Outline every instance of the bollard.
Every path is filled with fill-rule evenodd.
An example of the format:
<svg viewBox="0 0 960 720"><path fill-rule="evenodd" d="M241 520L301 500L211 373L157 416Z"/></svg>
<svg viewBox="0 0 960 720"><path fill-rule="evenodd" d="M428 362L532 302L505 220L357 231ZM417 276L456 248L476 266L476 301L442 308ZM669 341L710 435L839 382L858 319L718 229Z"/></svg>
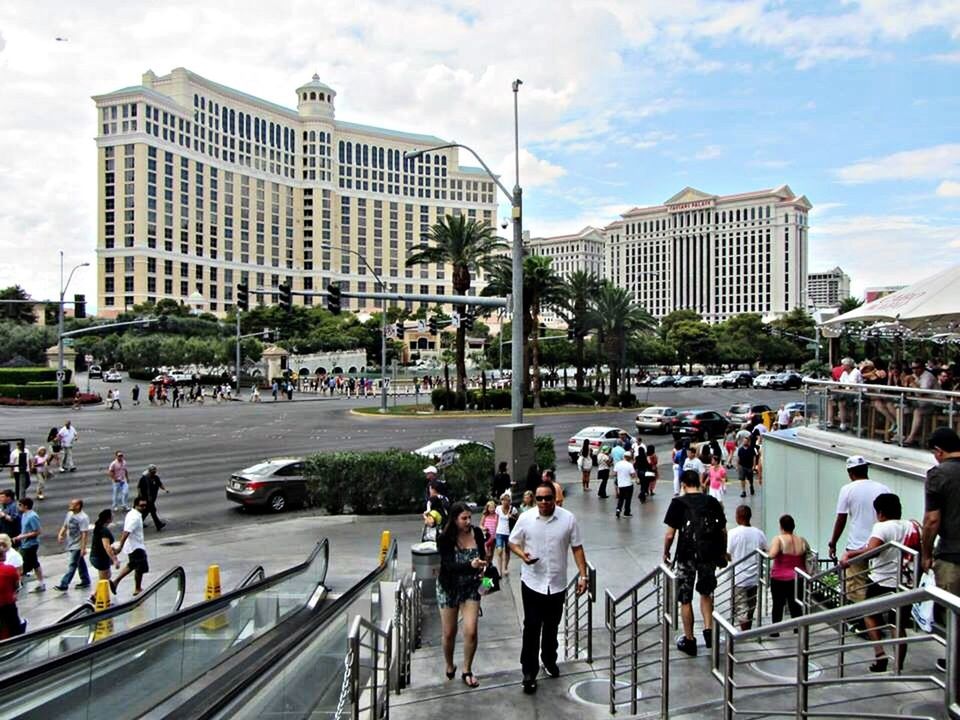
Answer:
<svg viewBox="0 0 960 720"><path fill-rule="evenodd" d="M387 555L389 551L391 538L391 533L388 529L381 532L381 537L379 557L379 564L382 565L385 563Z"/></svg>
<svg viewBox="0 0 960 720"><path fill-rule="evenodd" d="M111 603L110 599L111 593L109 581L101 579L97 583L94 602L95 612L100 612L109 609ZM94 628L93 637L93 641L97 641L105 638L111 635L113 631L113 625L112 618L98 622Z"/></svg>
<svg viewBox="0 0 960 720"><path fill-rule="evenodd" d="M205 595L205 602L221 597L220 569L218 565L214 564L208 567ZM204 621L199 626L206 631L215 631L227 626L228 622L225 614L220 613Z"/></svg>

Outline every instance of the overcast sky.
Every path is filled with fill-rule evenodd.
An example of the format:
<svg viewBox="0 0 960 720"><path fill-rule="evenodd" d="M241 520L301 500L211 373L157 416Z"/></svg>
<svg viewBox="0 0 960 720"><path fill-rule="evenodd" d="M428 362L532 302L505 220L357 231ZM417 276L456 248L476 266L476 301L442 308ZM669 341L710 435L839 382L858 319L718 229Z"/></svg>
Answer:
<svg viewBox="0 0 960 720"><path fill-rule="evenodd" d="M512 79L524 79L520 95L521 183L525 190L525 225L535 236L577 231L587 224L605 224L630 207L661 203L688 184L709 193L726 194L786 184L812 201L810 269L842 266L853 278L855 294L868 285L906 283L960 260L960 3L956 0L880 0L817 2L671 0L379 1L289 0L285 2L55 2L25 1L0 3L0 287L19 282L38 298L56 296L59 248L70 265L95 259L95 107L89 96L139 83L145 69L164 75L178 65L253 95L295 108L295 89L315 72L336 90L339 119L437 135L471 145L512 186ZM70 290L95 298L95 270L80 269Z"/></svg>

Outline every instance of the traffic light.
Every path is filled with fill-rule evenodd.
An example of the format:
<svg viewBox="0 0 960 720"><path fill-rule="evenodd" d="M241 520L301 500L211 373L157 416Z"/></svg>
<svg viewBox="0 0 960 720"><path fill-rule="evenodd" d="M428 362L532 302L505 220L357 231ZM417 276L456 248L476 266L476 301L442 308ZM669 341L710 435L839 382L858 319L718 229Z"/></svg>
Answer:
<svg viewBox="0 0 960 720"><path fill-rule="evenodd" d="M336 283L330 283L327 288L327 307L328 311L335 315L339 315L342 308L341 287Z"/></svg>
<svg viewBox="0 0 960 720"><path fill-rule="evenodd" d="M431 317L428 322L428 327L430 335L436 335L438 332L438 323L436 317Z"/></svg>
<svg viewBox="0 0 960 720"><path fill-rule="evenodd" d="M236 306L239 311L247 312L249 308L249 288L247 283L239 283L236 288Z"/></svg>
<svg viewBox="0 0 960 720"><path fill-rule="evenodd" d="M474 317L471 313L467 313L461 317L461 323L467 333L473 329L474 321Z"/></svg>
<svg viewBox="0 0 960 720"><path fill-rule="evenodd" d="M74 318L81 319L86 317L85 302L85 294L74 294Z"/></svg>
<svg viewBox="0 0 960 720"><path fill-rule="evenodd" d="M397 339L402 340L404 336L405 328L403 322L396 322L396 335Z"/></svg>
<svg viewBox="0 0 960 720"><path fill-rule="evenodd" d="M292 307L292 287L288 284L281 284L278 289L279 295L279 306L285 311L290 311Z"/></svg>

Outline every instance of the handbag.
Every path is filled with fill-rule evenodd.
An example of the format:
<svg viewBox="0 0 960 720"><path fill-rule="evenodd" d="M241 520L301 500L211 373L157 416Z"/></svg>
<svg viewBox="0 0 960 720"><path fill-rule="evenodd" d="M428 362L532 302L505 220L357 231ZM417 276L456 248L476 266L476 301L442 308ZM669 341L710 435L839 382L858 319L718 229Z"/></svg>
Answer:
<svg viewBox="0 0 960 720"><path fill-rule="evenodd" d="M919 628L926 632L932 632L934 621L934 600L925 600L912 605L911 616ZM918 588L931 587L936 587L935 577L932 571L928 571L921 576L918 584Z"/></svg>
<svg viewBox="0 0 960 720"><path fill-rule="evenodd" d="M479 594L482 596L496 592L500 590L500 573L494 565L488 564L483 573L479 590Z"/></svg>

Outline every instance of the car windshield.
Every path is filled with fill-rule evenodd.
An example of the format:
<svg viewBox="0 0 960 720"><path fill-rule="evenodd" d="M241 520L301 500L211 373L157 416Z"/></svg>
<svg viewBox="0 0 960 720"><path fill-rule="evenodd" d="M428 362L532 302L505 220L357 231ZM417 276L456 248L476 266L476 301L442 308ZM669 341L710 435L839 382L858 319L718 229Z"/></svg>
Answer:
<svg viewBox="0 0 960 720"><path fill-rule="evenodd" d="M273 474L279 466L275 463L271 462L263 462L245 469L241 473L245 475L264 476Z"/></svg>
<svg viewBox="0 0 960 720"><path fill-rule="evenodd" d="M739 404L731 406L730 410L731 413L744 413L749 412L750 406L746 404Z"/></svg>
<svg viewBox="0 0 960 720"><path fill-rule="evenodd" d="M662 407L651 407L642 411L640 415L650 416L662 414L666 409Z"/></svg>

